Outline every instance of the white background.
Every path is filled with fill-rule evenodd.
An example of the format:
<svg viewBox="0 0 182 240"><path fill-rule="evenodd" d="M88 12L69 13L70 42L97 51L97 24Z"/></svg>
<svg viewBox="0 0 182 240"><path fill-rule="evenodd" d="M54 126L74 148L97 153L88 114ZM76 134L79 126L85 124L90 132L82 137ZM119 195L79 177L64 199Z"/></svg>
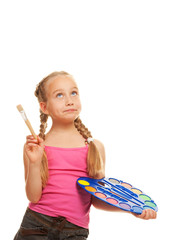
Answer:
<svg viewBox="0 0 182 240"><path fill-rule="evenodd" d="M81 119L91 132L94 138L99 139L105 145L106 157L106 176L113 177L126 181L141 189L152 197L159 206L158 219L146 221L138 219L127 213L114 213L91 209L90 233L89 240L110 239L181 239L181 177L182 115L181 108L182 98L181 94L182 38L182 13L181 1L156 0L150 1L102 1L98 0L52 1L41 0L37 1L5 1L0 3L1 42L0 46L1 92L0 96L1 110L0 128L1 136L1 166L0 170L1 198L1 236L3 240L9 240L13 238L18 229L28 203L25 193L24 174L22 151L25 138L29 131L16 108L17 104L22 104L32 125L38 134L39 128L39 109L37 100L34 95L36 84L44 77L53 71L67 71L75 77L80 90L82 105Z"/></svg>

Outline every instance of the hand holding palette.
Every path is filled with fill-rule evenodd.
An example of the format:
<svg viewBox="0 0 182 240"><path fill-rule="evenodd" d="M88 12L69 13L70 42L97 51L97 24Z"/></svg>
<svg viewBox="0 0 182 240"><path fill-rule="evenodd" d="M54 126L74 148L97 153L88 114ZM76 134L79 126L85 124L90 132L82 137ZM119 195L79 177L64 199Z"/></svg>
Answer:
<svg viewBox="0 0 182 240"><path fill-rule="evenodd" d="M141 214L144 209L152 209L156 211L158 211L157 205L155 203L150 197L137 188L134 187L130 184L114 178L109 178L95 179L83 177L82 177L77 180L78 184L85 190L91 194L95 197L109 204L119 208L123 210L128 211L139 214Z"/></svg>

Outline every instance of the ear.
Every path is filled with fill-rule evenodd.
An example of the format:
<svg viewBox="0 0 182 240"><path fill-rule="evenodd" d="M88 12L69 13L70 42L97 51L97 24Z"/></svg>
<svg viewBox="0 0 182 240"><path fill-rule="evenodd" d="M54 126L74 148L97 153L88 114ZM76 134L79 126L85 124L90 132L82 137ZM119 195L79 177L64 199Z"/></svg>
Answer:
<svg viewBox="0 0 182 240"><path fill-rule="evenodd" d="M48 115L49 113L47 109L47 107L46 102L41 102L39 103L40 109L41 109L43 113Z"/></svg>

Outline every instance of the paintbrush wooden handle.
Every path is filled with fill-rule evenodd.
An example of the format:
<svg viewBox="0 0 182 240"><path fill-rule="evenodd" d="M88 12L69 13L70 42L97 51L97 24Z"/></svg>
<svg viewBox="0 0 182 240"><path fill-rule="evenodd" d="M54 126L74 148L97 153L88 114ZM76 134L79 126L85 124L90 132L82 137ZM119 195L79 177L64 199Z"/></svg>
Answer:
<svg viewBox="0 0 182 240"><path fill-rule="evenodd" d="M31 125L31 124L28 119L25 121L25 122L29 129L31 133L34 137L36 140L37 138L37 136L34 131Z"/></svg>

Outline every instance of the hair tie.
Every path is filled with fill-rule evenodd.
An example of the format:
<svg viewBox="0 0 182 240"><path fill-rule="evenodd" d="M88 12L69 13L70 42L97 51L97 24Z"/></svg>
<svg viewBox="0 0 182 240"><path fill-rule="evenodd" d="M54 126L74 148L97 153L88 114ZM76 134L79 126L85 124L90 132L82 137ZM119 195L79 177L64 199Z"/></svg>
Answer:
<svg viewBox="0 0 182 240"><path fill-rule="evenodd" d="M87 137L87 142L90 143L92 141L94 141L94 139L90 137L88 139Z"/></svg>

